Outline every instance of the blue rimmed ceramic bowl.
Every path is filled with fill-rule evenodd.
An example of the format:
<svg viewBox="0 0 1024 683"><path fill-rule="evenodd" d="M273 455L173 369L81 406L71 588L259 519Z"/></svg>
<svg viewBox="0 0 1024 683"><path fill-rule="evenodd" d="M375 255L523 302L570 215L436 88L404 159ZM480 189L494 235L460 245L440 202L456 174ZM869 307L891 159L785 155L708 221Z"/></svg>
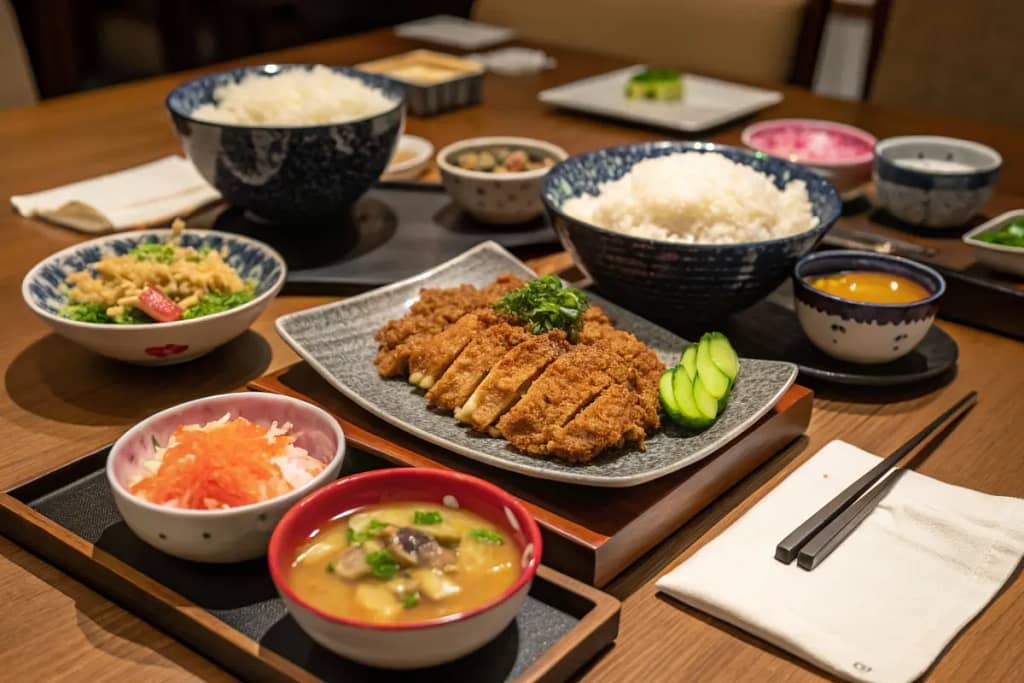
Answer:
<svg viewBox="0 0 1024 683"><path fill-rule="evenodd" d="M910 353L923 339L934 322L945 287L944 279L934 269L903 257L860 251L837 250L816 253L801 259L793 270L792 279L797 317L805 333L813 344L827 354L841 360L857 363L874 364L890 362ZM930 293L927 297L915 302L900 304L883 304L859 302L829 294L810 285L807 279L846 271L875 271L903 276L919 284Z"/></svg>
<svg viewBox="0 0 1024 683"><path fill-rule="evenodd" d="M904 136L885 139L876 144L873 173L879 204L892 215L908 224L930 228L950 228L964 225L985 205L994 190L1002 166L1002 158L994 149L976 142L940 136Z"/></svg>
<svg viewBox="0 0 1024 683"><path fill-rule="evenodd" d="M105 257L125 254L138 244L165 241L170 237L170 229L140 231L103 237L69 247L41 261L28 272L22 282L22 295L28 307L57 333L96 353L119 360L142 365L166 365L184 362L200 356L242 334L269 304L284 285L287 267L281 255L262 242L227 233L190 229L181 234L181 243L185 246L207 246L213 249L227 248L226 262L238 272L242 279L254 283L255 295L253 300L229 310L207 316L174 322L126 325L78 322L61 316L59 311L67 302L65 279L69 274L86 269Z"/></svg>
<svg viewBox="0 0 1024 683"><path fill-rule="evenodd" d="M796 261L814 247L839 216L842 202L830 182L808 168L762 153L730 146L699 142L652 142L609 148L571 157L550 169L543 186L543 201L564 246L606 296L649 318L667 322L715 320L756 303L785 281ZM586 194L598 195L602 184L622 178L638 161L685 152L714 152L771 177L780 188L793 179L805 181L817 226L803 233L767 241L730 244L689 244L638 237L589 224L561 211L566 200Z"/></svg>
<svg viewBox="0 0 1024 683"><path fill-rule="evenodd" d="M378 179L390 160L402 126L404 107L404 96L400 87L385 78L342 67L327 67L336 72L357 79L382 92L395 103L393 107L377 115L339 123L312 126L262 127L214 123L193 118L192 113L199 105L213 102L214 91L221 85L238 81L248 74L275 76L291 69L310 69L315 65L295 64L268 64L215 73L183 83L172 90L165 102L186 154L204 178L221 192L227 201L270 221L290 223L334 215L344 211Z"/></svg>

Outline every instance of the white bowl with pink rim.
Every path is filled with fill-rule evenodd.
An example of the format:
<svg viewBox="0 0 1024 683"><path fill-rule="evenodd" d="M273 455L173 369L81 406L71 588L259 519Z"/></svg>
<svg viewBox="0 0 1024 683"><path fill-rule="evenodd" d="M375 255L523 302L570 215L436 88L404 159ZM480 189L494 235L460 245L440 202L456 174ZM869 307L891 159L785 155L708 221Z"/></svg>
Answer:
<svg viewBox="0 0 1024 683"><path fill-rule="evenodd" d="M451 661L478 649L499 635L513 620L526 598L540 562L542 547L540 531L534 519L513 496L484 480L449 470L400 468L368 472L345 477L311 494L288 511L273 533L267 554L271 576L289 612L305 632L320 645L344 657L371 666L395 669L421 668ZM289 584L289 573L297 549L325 522L345 512L386 501L434 502L448 507L468 509L494 524L519 545L522 574L502 595L480 606L464 612L419 622L387 623L368 622L342 617L299 596Z"/></svg>
<svg viewBox="0 0 1024 683"><path fill-rule="evenodd" d="M303 497L336 479L343 463L345 452L345 437L337 421L324 410L298 399L278 395L250 392L217 395L190 401L157 413L137 424L116 441L107 460L106 473L116 505L127 526L146 543L170 555L197 562L226 563L250 560L264 555L274 527L287 510ZM263 426L291 423L296 445L325 464L324 469L308 483L287 493L262 502L223 510L182 509L155 504L131 493L129 488L147 460L152 458L157 444L166 444L170 435L182 425L212 422L226 414L232 419L240 416Z"/></svg>
<svg viewBox="0 0 1024 683"><path fill-rule="evenodd" d="M749 148L807 166L830 181L844 199L849 199L865 184L870 180L876 137L867 132L853 126L827 120L788 118L762 121L746 127L741 134L742 143Z"/></svg>

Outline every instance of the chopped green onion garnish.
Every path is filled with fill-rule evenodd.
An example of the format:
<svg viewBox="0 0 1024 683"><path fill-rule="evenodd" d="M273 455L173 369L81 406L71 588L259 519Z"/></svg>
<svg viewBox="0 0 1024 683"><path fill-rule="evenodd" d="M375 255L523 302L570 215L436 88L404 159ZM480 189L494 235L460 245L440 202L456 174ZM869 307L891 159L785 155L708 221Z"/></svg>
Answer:
<svg viewBox="0 0 1024 683"><path fill-rule="evenodd" d="M401 600L403 605L407 608L411 608L416 606L420 603L420 599L418 593L409 593L411 594L404 595Z"/></svg>
<svg viewBox="0 0 1024 683"><path fill-rule="evenodd" d="M382 550L369 553L366 556L366 560L369 565L374 576L380 579L391 579L399 569L399 565L393 556L387 550Z"/></svg>
<svg viewBox="0 0 1024 683"><path fill-rule="evenodd" d="M472 529L467 533L470 537L482 542L492 544L502 544L504 540L502 535L494 531L486 529Z"/></svg>
<svg viewBox="0 0 1024 683"><path fill-rule="evenodd" d="M418 510L414 512L413 520L414 524L425 525L440 524L443 520L441 513L437 511L422 511Z"/></svg>

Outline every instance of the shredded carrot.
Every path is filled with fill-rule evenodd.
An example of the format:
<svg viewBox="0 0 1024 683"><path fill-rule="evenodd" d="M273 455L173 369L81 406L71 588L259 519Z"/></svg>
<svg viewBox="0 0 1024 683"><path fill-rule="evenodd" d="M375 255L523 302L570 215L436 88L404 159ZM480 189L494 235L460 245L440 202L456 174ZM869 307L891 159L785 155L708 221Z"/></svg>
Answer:
<svg viewBox="0 0 1024 683"><path fill-rule="evenodd" d="M297 466L314 477L325 465L300 449L291 447L296 437L288 434L272 435L269 429L240 417L230 421L178 427L163 450L158 469L149 476L145 476L130 487L131 492L154 503L189 509L224 509L260 502L286 493L294 489L279 464L281 458L296 457L303 461Z"/></svg>

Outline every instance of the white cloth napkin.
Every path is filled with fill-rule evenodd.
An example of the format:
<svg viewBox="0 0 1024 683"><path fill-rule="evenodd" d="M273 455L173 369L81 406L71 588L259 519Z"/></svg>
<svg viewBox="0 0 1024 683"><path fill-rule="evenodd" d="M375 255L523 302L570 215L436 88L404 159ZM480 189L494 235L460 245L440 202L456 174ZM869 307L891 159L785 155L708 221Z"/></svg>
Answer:
<svg viewBox="0 0 1024 683"><path fill-rule="evenodd" d="M988 604L1012 574L1024 553L1024 500L990 495L947 484L908 470L861 525L817 568L810 572L774 560L775 544L880 459L842 441L834 441L819 451L724 532L659 580L658 587L673 597L732 624L837 675L853 681L909 682L923 675L947 644Z"/></svg>
<svg viewBox="0 0 1024 683"><path fill-rule="evenodd" d="M203 179L188 160L178 156L169 156L136 167L32 194L10 197L19 214L28 217L37 217L88 233L98 233L163 224L179 216L185 216L220 198L219 193Z"/></svg>

